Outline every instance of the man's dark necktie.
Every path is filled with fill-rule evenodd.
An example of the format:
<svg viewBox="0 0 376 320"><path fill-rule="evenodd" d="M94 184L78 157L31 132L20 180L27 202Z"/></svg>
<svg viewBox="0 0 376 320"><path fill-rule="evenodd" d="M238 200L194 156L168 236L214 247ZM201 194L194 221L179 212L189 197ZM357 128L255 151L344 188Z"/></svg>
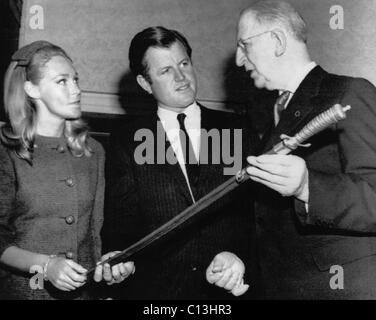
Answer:
<svg viewBox="0 0 376 320"><path fill-rule="evenodd" d="M186 114L180 113L176 116L180 126L179 136L186 170L187 174L191 187L195 185L197 182L199 165L193 149L192 143L190 139L185 126L185 122Z"/></svg>
<svg viewBox="0 0 376 320"><path fill-rule="evenodd" d="M277 126L281 118L282 114L285 109L287 103L291 92L289 91L284 91L277 99L275 105L275 106L277 113L275 121L275 126Z"/></svg>

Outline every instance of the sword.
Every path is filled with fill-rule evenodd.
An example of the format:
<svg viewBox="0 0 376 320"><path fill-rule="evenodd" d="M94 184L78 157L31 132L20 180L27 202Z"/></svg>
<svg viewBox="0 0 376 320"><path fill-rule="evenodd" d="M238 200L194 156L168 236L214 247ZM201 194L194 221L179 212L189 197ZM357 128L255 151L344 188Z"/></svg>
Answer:
<svg viewBox="0 0 376 320"><path fill-rule="evenodd" d="M99 263L87 272L87 276L91 278L94 273L96 266L107 263L112 266L121 262L129 261L129 258L143 249L165 236L188 220L197 215L210 205L249 179L249 176L246 171L247 167L241 170L235 175L220 185L176 216L132 245L108 259ZM346 112L352 108L349 106L343 107L339 104L335 104L334 106L315 117L296 134L292 137L285 135L281 135L281 141L265 154L288 154L300 146L309 147L309 144L302 144L309 138L333 124L346 118Z"/></svg>

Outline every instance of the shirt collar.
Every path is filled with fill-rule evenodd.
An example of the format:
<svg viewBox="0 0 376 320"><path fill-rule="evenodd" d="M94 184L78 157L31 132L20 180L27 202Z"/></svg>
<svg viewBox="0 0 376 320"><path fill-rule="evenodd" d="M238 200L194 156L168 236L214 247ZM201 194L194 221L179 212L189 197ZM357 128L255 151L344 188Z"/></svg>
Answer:
<svg viewBox="0 0 376 320"><path fill-rule="evenodd" d="M295 93L296 89L297 90L301 83L311 70L315 68L317 66L316 62L312 61L305 66L294 75L290 78L289 82L287 83L286 90L292 92L290 93ZM282 92L281 90L280 93Z"/></svg>
<svg viewBox="0 0 376 320"><path fill-rule="evenodd" d="M166 127L170 128L171 126L176 127L176 124L178 124L177 119L177 112L169 110L164 108L158 107L158 109L157 113L159 118ZM187 121L200 125L201 108L200 110L200 108L195 101L193 103L184 109L183 108L183 113L185 113L187 117Z"/></svg>

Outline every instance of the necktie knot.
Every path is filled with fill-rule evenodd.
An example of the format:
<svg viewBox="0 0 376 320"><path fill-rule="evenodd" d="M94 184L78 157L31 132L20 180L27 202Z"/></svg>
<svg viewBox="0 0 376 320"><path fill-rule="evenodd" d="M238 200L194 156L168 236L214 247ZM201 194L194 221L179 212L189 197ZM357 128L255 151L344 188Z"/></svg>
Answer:
<svg viewBox="0 0 376 320"><path fill-rule="evenodd" d="M285 92L281 93L277 99L276 104L279 106L285 107L286 104L288 100L290 93L290 91L283 91Z"/></svg>
<svg viewBox="0 0 376 320"><path fill-rule="evenodd" d="M180 127L181 128L185 128L185 124L184 124L186 116L186 114L184 113L180 113L177 115L177 119L179 123Z"/></svg>

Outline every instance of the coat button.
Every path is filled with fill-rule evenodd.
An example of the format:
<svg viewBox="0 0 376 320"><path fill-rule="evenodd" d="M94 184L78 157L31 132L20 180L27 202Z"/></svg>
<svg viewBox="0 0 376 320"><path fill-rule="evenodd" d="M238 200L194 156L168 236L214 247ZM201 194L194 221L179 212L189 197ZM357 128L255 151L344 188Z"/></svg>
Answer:
<svg viewBox="0 0 376 320"><path fill-rule="evenodd" d="M296 116L294 117L300 117L301 114L300 111L296 111L294 115Z"/></svg>
<svg viewBox="0 0 376 320"><path fill-rule="evenodd" d="M58 146L57 151L60 153L64 153L65 152L65 148L62 146Z"/></svg>
<svg viewBox="0 0 376 320"><path fill-rule="evenodd" d="M67 178L65 181L66 185L70 187L73 187L75 184L73 179L71 178Z"/></svg>
<svg viewBox="0 0 376 320"><path fill-rule="evenodd" d="M75 221L75 220L74 216L70 215L71 216L67 216L65 219L66 223L70 225L74 223Z"/></svg>
<svg viewBox="0 0 376 320"><path fill-rule="evenodd" d="M70 251L68 251L68 253L67 251L65 255L67 259L73 259L74 255L74 253Z"/></svg>

